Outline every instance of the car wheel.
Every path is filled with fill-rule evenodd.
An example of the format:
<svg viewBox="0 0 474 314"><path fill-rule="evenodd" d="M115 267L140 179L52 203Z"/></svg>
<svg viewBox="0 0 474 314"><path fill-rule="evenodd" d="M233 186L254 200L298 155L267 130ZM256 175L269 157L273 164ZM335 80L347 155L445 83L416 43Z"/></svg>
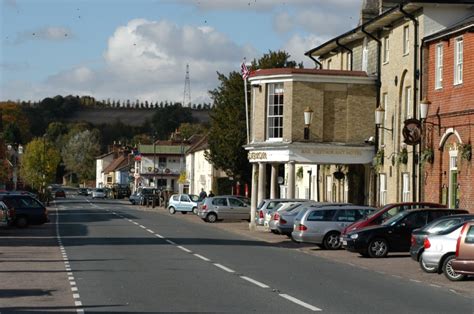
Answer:
<svg viewBox="0 0 474 314"><path fill-rule="evenodd" d="M187 212L185 211L181 211L182 214L187 214Z"/></svg>
<svg viewBox="0 0 474 314"><path fill-rule="evenodd" d="M368 249L368 255L373 258L379 258L386 257L388 253L388 245L386 240L379 238L378 238L371 241L370 241Z"/></svg>
<svg viewBox="0 0 474 314"><path fill-rule="evenodd" d="M210 223L213 223L217 221L217 215L213 213L209 213L206 218L208 219L206 220Z"/></svg>
<svg viewBox="0 0 474 314"><path fill-rule="evenodd" d="M169 209L169 213L171 214L175 214L176 212L175 208L174 207L170 207Z"/></svg>
<svg viewBox="0 0 474 314"><path fill-rule="evenodd" d="M433 273L437 272L437 267L433 266L431 267L426 265L423 259L423 258L422 254L419 259L420 268L425 272L428 273Z"/></svg>
<svg viewBox="0 0 474 314"><path fill-rule="evenodd" d="M340 234L337 232L329 232L325 237L323 241L323 245L324 249L331 250L335 250L340 249L342 244L340 240Z"/></svg>
<svg viewBox="0 0 474 314"><path fill-rule="evenodd" d="M463 274L456 273L452 267L452 260L455 259L455 255L450 255L444 260L442 268L443 272L448 279L452 281L459 281L463 280L466 276Z"/></svg>
<svg viewBox="0 0 474 314"><path fill-rule="evenodd" d="M15 221L15 225L19 228L24 228L28 226L28 219L26 217L22 216L18 217L17 217Z"/></svg>
<svg viewBox="0 0 474 314"><path fill-rule="evenodd" d="M199 213L198 212L198 208L197 207L193 207L192 212L195 214Z"/></svg>
<svg viewBox="0 0 474 314"><path fill-rule="evenodd" d="M366 258L370 256L369 255L368 252L364 251L365 252L359 252L359 253L361 256Z"/></svg>

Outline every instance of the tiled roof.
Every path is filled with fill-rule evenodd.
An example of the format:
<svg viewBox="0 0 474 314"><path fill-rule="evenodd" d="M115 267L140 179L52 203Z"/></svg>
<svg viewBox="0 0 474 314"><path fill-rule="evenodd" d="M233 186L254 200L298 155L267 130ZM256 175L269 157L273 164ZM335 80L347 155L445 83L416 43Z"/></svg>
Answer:
<svg viewBox="0 0 474 314"><path fill-rule="evenodd" d="M138 149L141 154L160 154L179 155L184 153L189 147L190 146L186 144L184 145L179 144L177 145L155 145L155 148L154 146L150 144L151 145L139 145Z"/></svg>
<svg viewBox="0 0 474 314"><path fill-rule="evenodd" d="M195 152L208 149L209 147L207 139L208 139L208 135L204 135L206 136L201 136L201 139L199 140L186 151L186 154L194 153Z"/></svg>
<svg viewBox="0 0 474 314"><path fill-rule="evenodd" d="M113 172L120 169L129 164L129 160L128 156L124 156L122 155L112 161L103 171L103 173L108 173Z"/></svg>

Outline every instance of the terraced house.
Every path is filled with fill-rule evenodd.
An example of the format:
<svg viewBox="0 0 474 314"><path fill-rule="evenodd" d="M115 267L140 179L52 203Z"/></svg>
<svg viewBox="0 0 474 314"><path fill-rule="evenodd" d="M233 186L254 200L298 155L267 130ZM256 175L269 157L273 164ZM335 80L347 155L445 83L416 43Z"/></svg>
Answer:
<svg viewBox="0 0 474 314"><path fill-rule="evenodd" d="M409 201L417 201L423 199L424 174L421 161L421 135L424 131L420 119L419 101L425 97L423 87L427 78L424 74L427 68L432 66L432 59L427 59L424 47L429 36L446 29L473 14L473 1L372 1L368 0L364 2L359 26L307 52L308 56L323 69L336 70L362 71L376 80L376 96L372 105L373 112L378 107L375 124L373 128L375 150L376 154L371 169L370 184L374 192L371 201L379 206L390 202Z"/></svg>

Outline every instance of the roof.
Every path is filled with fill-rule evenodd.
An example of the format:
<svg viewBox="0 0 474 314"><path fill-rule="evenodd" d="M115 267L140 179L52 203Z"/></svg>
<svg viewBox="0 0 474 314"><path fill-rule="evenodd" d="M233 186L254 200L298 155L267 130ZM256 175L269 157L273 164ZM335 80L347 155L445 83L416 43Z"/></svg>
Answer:
<svg viewBox="0 0 474 314"><path fill-rule="evenodd" d="M440 39L461 31L474 28L474 15L472 15L438 32L424 38L425 42L428 42Z"/></svg>
<svg viewBox="0 0 474 314"><path fill-rule="evenodd" d="M345 76L366 77L369 75L364 71L352 71L338 70L316 69L312 69L290 68L274 68L272 69L259 69L250 73L250 78L262 76L287 75L297 74L310 75L318 75L339 76Z"/></svg>
<svg viewBox="0 0 474 314"><path fill-rule="evenodd" d="M96 157L96 159L102 159L114 153L113 151L106 153Z"/></svg>
<svg viewBox="0 0 474 314"><path fill-rule="evenodd" d="M129 165L129 160L128 156L124 156L122 155L112 161L102 172L104 173L108 173L113 172L120 169L125 167L125 166Z"/></svg>
<svg viewBox="0 0 474 314"><path fill-rule="evenodd" d="M182 144L174 145L141 145L143 144L139 145L138 149L141 154L161 154L180 155L184 153L189 147L189 145L180 145Z"/></svg>
<svg viewBox="0 0 474 314"><path fill-rule="evenodd" d="M186 154L194 153L195 152L205 150L209 148L208 139L208 135L202 136L201 134L200 136L201 138L193 145L186 151Z"/></svg>
<svg viewBox="0 0 474 314"><path fill-rule="evenodd" d="M452 5L456 4L460 5L465 4L474 4L474 0L461 0L457 1L449 0L418 0L416 1L405 1L399 5L397 5L374 18L359 26L312 49L305 53L306 56L322 56L336 49L341 45L346 45L357 40L363 39L367 35L363 32L373 33L385 26L389 26L394 22L404 17L404 14L400 11L400 7L403 7L403 10L410 14L414 13L421 8L425 4L431 3L436 4L447 4Z"/></svg>

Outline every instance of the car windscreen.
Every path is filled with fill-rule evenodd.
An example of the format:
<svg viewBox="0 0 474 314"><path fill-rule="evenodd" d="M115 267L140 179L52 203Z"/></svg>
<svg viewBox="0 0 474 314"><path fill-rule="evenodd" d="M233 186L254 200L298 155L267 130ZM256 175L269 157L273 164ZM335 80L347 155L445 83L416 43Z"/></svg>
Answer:
<svg viewBox="0 0 474 314"><path fill-rule="evenodd" d="M404 212L400 212L389 219L383 222L381 225L391 226L393 225L410 213L409 211L402 211Z"/></svg>
<svg viewBox="0 0 474 314"><path fill-rule="evenodd" d="M378 213L383 211L390 206L392 205L387 205L379 209L374 211L374 212L367 216L367 219L369 219L376 216Z"/></svg>
<svg viewBox="0 0 474 314"><path fill-rule="evenodd" d="M194 202L198 202L199 200L199 196L195 195L191 195L191 193L189 196L192 201Z"/></svg>
<svg viewBox="0 0 474 314"><path fill-rule="evenodd" d="M260 209L264 206L265 202L266 201L261 201L257 207L257 209Z"/></svg>
<svg viewBox="0 0 474 314"><path fill-rule="evenodd" d="M434 221L427 225L423 228L421 230L425 231L431 234L433 234L445 231L445 230L450 229L454 226L458 225L464 220L461 218L457 217L455 218L439 219Z"/></svg>

